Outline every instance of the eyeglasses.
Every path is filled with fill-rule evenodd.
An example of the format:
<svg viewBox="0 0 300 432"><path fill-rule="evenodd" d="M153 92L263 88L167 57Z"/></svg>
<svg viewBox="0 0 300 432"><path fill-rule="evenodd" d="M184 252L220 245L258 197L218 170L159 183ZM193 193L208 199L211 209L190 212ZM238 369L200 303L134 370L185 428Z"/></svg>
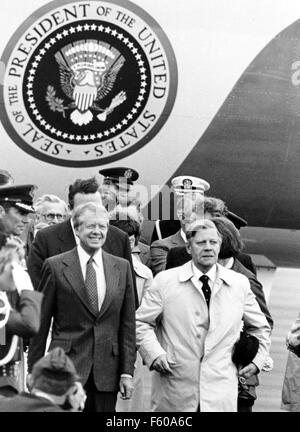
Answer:
<svg viewBox="0 0 300 432"><path fill-rule="evenodd" d="M63 214L53 213L49 213L47 214L43 214L43 215L47 220L52 221L56 218L58 221L62 221L65 217Z"/></svg>

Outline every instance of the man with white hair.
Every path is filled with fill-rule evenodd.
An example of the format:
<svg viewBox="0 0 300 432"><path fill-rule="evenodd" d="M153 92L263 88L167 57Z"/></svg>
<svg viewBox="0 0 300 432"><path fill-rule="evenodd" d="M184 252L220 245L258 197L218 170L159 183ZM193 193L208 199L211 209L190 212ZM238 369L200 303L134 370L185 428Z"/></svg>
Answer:
<svg viewBox="0 0 300 432"><path fill-rule="evenodd" d="M67 215L68 209L66 202L55 195L51 194L45 194L40 197L34 202L34 207L36 214L36 224L41 223L45 223L47 226L56 224L63 221Z"/></svg>
<svg viewBox="0 0 300 432"><path fill-rule="evenodd" d="M222 239L213 221L203 219L194 221L186 231L188 251L192 259L182 266L160 272L155 278L153 284L146 293L136 314L137 330L137 344L139 352L150 369L154 370L152 382L152 410L181 412L186 411L216 411L220 412L237 411L238 375L243 378L248 378L259 371L264 364L270 344L270 327L251 290L248 278L243 275L221 266L217 262ZM258 339L258 350L253 360L238 371L232 359L233 348L240 335L242 320L249 325L249 333Z"/></svg>
<svg viewBox="0 0 300 432"><path fill-rule="evenodd" d="M30 247L38 230L45 228L48 226L54 225L64 221L68 213L68 207L66 203L61 199L57 196L52 194L45 194L38 198L37 198L33 205L35 212L34 219L30 223L28 230L26 242L26 246L27 254L28 255Z"/></svg>

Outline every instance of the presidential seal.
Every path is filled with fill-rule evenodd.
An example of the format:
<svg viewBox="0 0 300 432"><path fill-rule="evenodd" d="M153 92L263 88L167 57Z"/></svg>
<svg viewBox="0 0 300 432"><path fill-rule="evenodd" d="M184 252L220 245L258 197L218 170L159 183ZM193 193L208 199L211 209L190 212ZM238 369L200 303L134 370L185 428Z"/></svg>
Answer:
<svg viewBox="0 0 300 432"><path fill-rule="evenodd" d="M2 57L5 68L4 81L1 86L1 100L4 106L0 114L3 125L14 142L26 152L39 159L57 165L76 167L96 166L120 159L136 151L149 142L159 131L169 116L175 100L177 87L177 69L175 57L169 41L157 22L143 10L132 3L124 0L106 1L59 1L48 4L37 11L18 29L9 42Z"/></svg>

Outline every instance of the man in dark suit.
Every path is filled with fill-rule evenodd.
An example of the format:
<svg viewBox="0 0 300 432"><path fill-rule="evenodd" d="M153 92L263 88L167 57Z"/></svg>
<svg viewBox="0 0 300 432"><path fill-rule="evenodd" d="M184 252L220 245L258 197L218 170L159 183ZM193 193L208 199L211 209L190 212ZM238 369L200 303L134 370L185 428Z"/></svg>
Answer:
<svg viewBox="0 0 300 432"><path fill-rule="evenodd" d="M30 370L35 362L44 355L51 320L53 316L53 327L50 349L58 346L64 349L73 362L87 393L86 411L114 411L118 389L125 400L130 398L133 390L132 379L136 354L135 341L135 303L131 269L127 260L111 255L102 250L109 224L108 214L104 207L91 202L77 206L73 214L74 230L81 243L70 251L50 258L45 261L39 289L44 295L41 316L41 327L37 336L32 339L29 349L28 364Z"/></svg>
<svg viewBox="0 0 300 432"><path fill-rule="evenodd" d="M33 205L35 210L35 218L30 221L25 238L26 238L26 254L27 256L37 231L48 226L54 225L63 221L64 221L68 213L68 207L66 203L57 196L52 194L44 194L35 200Z"/></svg>
<svg viewBox="0 0 300 432"><path fill-rule="evenodd" d="M41 272L44 261L48 258L73 249L77 243L73 225L72 218L65 221L38 231L29 251L28 262L28 270L35 289L38 289L41 277ZM86 180L76 180L69 188L68 199L72 217L72 215L78 206L86 202L93 202L97 204L101 204L101 197L98 190L99 185L95 178L90 178ZM116 227L109 226L106 241L102 249L111 254L127 259L129 262L133 272L130 246L128 236ZM138 306L138 300L135 288L136 305Z"/></svg>

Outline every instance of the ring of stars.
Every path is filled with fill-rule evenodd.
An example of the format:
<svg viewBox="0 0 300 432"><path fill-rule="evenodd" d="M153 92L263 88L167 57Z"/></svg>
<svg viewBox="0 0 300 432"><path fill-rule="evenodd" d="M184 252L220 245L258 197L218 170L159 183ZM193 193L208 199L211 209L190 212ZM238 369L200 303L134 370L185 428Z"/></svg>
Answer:
<svg viewBox="0 0 300 432"><path fill-rule="evenodd" d="M120 131L138 112L145 97L147 82L146 70L142 58L134 44L120 32L107 26L92 24L81 25L73 26L58 33L47 42L39 51L38 55L36 55L30 69L26 87L29 105L33 115L43 128L60 138L67 139L76 143L83 141L94 141L113 134L117 131ZM43 57L52 46L66 36L90 30L110 34L123 42L131 51L137 61L141 77L141 84L139 94L133 107L129 113L120 121L114 126L102 132L95 134L85 135L69 134L53 127L42 117L38 110L34 99L33 88L33 83L38 66Z"/></svg>

